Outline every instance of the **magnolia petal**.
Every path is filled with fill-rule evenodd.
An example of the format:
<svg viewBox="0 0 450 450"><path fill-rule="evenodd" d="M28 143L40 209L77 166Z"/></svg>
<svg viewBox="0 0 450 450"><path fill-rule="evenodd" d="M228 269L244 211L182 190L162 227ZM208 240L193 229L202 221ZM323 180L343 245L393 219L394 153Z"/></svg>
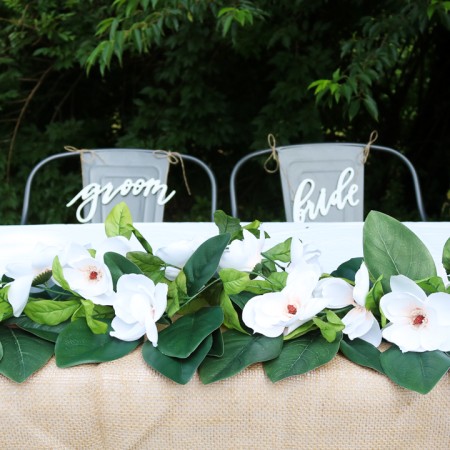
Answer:
<svg viewBox="0 0 450 450"><path fill-rule="evenodd" d="M392 292L398 293L405 292L410 294L423 301L426 301L426 295L424 291L412 280L403 275L397 275L391 277L390 283Z"/></svg>
<svg viewBox="0 0 450 450"><path fill-rule="evenodd" d="M363 335L359 336L359 338L377 347L381 344L382 339L382 335L379 323L378 322L375 318L373 318L372 325L368 332Z"/></svg>
<svg viewBox="0 0 450 450"><path fill-rule="evenodd" d="M145 333L145 327L141 324L136 322L133 324L129 324L122 321L119 317L115 317L112 321L111 325L113 329L110 333L110 335L124 341L133 341L141 338Z"/></svg>
<svg viewBox="0 0 450 450"><path fill-rule="evenodd" d="M390 321L409 323L410 321L410 314L413 310L424 307L424 303L416 297L408 292L391 292L383 296L380 301L380 307L387 318Z"/></svg>
<svg viewBox="0 0 450 450"><path fill-rule="evenodd" d="M122 236L113 236L115 237L110 237L101 242L96 248L95 258L103 262L104 260L104 254L108 252L112 252L117 253L124 256L130 251L131 247L128 240Z"/></svg>
<svg viewBox="0 0 450 450"><path fill-rule="evenodd" d="M149 340L153 345L155 347L157 347L158 337L158 331L155 323L150 317L146 317L145 324L145 326L146 334Z"/></svg>
<svg viewBox="0 0 450 450"><path fill-rule="evenodd" d="M441 326L450 326L450 294L442 292L433 293L428 296L427 306L431 308L437 312L437 320Z"/></svg>
<svg viewBox="0 0 450 450"><path fill-rule="evenodd" d="M433 351L439 349L442 344L445 343L448 337L448 330L446 330L446 327L432 326L432 324L428 323L428 326L423 327L420 331L420 339L422 347L427 351Z"/></svg>
<svg viewBox="0 0 450 450"><path fill-rule="evenodd" d="M154 289L154 302L153 306L154 310L154 321L158 321L163 314L167 306L168 285L161 283L157 283Z"/></svg>
<svg viewBox="0 0 450 450"><path fill-rule="evenodd" d="M348 335L350 339L354 339L364 335L369 331L372 326L374 318L372 314L364 308L360 307L355 307L344 316L342 320L345 326L344 333Z"/></svg>
<svg viewBox="0 0 450 450"><path fill-rule="evenodd" d="M353 290L353 297L357 304L364 307L366 302L366 297L369 291L370 285L369 273L366 266L364 262L361 265L360 269L356 272L355 277L355 286Z"/></svg>
<svg viewBox="0 0 450 450"><path fill-rule="evenodd" d="M193 240L181 240L160 248L154 253L158 257L168 264L181 268L184 266L187 261L203 241L197 238Z"/></svg>
<svg viewBox="0 0 450 450"><path fill-rule="evenodd" d="M421 346L420 334L411 326L403 326L392 323L382 330L382 335L384 339L395 344L399 347L402 352L406 352L411 351L422 352L426 350Z"/></svg>
<svg viewBox="0 0 450 450"><path fill-rule="evenodd" d="M16 318L20 316L28 301L31 285L34 277L30 275L16 278L14 281L9 284L8 295L8 300L11 305L13 309L13 313Z"/></svg>
<svg viewBox="0 0 450 450"><path fill-rule="evenodd" d="M353 290L350 284L339 278L325 278L319 281L314 291L314 297L322 297L327 299L327 307L332 309L345 307L353 303Z"/></svg>

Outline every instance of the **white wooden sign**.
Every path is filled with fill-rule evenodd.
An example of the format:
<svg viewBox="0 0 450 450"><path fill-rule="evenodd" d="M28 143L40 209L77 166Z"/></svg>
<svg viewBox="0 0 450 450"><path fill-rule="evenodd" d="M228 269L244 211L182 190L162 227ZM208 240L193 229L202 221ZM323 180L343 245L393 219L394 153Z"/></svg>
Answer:
<svg viewBox="0 0 450 450"><path fill-rule="evenodd" d="M161 183L160 180L151 178L147 180L141 178L134 181L130 179L126 179L119 187L114 188L111 182L103 186L97 183L92 183L84 187L73 199L68 202L66 206L70 207L76 202L81 199L82 201L78 207L76 213L77 220L82 223L89 222L93 217L96 211L100 197L101 197L101 204L105 205L109 203L118 195L125 196L129 194L136 196L142 194L145 198L149 195L157 195L157 204L164 205L175 195L176 191L172 191L167 195L168 188L167 184ZM90 205L88 213L84 218L82 215L83 207Z"/></svg>
<svg viewBox="0 0 450 450"><path fill-rule="evenodd" d="M315 204L311 199L315 192L316 186L315 181L309 178L305 179L300 183L294 196L293 213L293 218L294 222L304 222L306 219L315 220L319 215L326 216L329 212L332 206L342 211L347 205L351 207L356 206L360 201L355 197L358 191L358 185L351 182L354 177L354 168L348 167L341 172L338 179L336 189L328 195L325 187L321 188L317 200Z"/></svg>

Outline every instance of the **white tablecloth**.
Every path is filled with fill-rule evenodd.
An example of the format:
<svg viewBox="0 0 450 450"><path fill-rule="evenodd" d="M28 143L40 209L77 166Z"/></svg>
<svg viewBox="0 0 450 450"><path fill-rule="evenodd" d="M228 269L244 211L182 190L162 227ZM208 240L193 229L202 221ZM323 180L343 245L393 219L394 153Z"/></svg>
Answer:
<svg viewBox="0 0 450 450"><path fill-rule="evenodd" d="M263 228L271 237L265 244L269 247L290 237L298 237L305 243L311 243L321 250L321 256L320 260L324 271L329 272L333 270L341 263L351 258L363 255L362 244L363 223L359 222L352 223L310 223L306 224L292 223L264 223ZM30 251L36 243L56 244L69 241L94 245L106 238L103 224L63 225L51 225L5 226L0 226L0 272L8 261L18 258ZM212 223L189 223L139 223L135 225L149 242L154 250L171 242L183 239L192 239L198 237L207 238L219 233L216 225ZM407 222L406 225L421 238L430 251L436 262L441 262L443 246L450 235L450 222ZM141 248L133 237L132 244L135 249Z"/></svg>

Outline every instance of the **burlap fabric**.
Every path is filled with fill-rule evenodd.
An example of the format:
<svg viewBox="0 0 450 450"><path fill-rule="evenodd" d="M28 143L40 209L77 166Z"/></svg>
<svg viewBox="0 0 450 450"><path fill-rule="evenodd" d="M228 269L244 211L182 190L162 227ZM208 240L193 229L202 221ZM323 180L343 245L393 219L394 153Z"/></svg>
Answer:
<svg viewBox="0 0 450 450"><path fill-rule="evenodd" d="M53 361L23 384L16 384L0 376L0 400L2 405L0 443L0 449L279 449L450 449L450 379L447 374L430 394L426 395L410 392L395 385L385 377L369 369L362 368L339 356L330 363L306 375L298 376L273 384L267 379L260 365L253 366L233 378L211 385L203 386L197 376L187 385L180 386L164 378L147 366L138 350L130 355L114 362L63 369L58 369Z"/></svg>

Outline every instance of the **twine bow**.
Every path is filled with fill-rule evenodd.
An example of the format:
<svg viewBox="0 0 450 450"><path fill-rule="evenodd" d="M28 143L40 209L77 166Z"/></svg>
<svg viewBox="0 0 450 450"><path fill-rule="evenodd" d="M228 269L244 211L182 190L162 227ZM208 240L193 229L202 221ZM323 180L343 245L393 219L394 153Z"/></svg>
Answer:
<svg viewBox="0 0 450 450"><path fill-rule="evenodd" d="M369 139L369 141L364 148L363 153L363 164L366 164L367 161L369 156L370 150L371 145L374 144L378 137L378 134L376 130L375 130L371 132Z"/></svg>
<svg viewBox="0 0 450 450"><path fill-rule="evenodd" d="M268 143L271 150L271 152L264 164L264 168L267 173L274 173L278 171L279 167L279 161L277 152L276 147L276 142L275 138L273 134L269 134L268 137ZM269 169L268 166L269 162L273 159L275 162L275 168L273 169Z"/></svg>
<svg viewBox="0 0 450 450"><path fill-rule="evenodd" d="M185 186L187 191L189 195L192 195L190 189L188 182L185 168L184 163L182 156L179 152L175 152L163 150L155 150L155 157L159 158L162 157L166 157L168 160L169 164L175 165L180 164L181 164L182 173Z"/></svg>

